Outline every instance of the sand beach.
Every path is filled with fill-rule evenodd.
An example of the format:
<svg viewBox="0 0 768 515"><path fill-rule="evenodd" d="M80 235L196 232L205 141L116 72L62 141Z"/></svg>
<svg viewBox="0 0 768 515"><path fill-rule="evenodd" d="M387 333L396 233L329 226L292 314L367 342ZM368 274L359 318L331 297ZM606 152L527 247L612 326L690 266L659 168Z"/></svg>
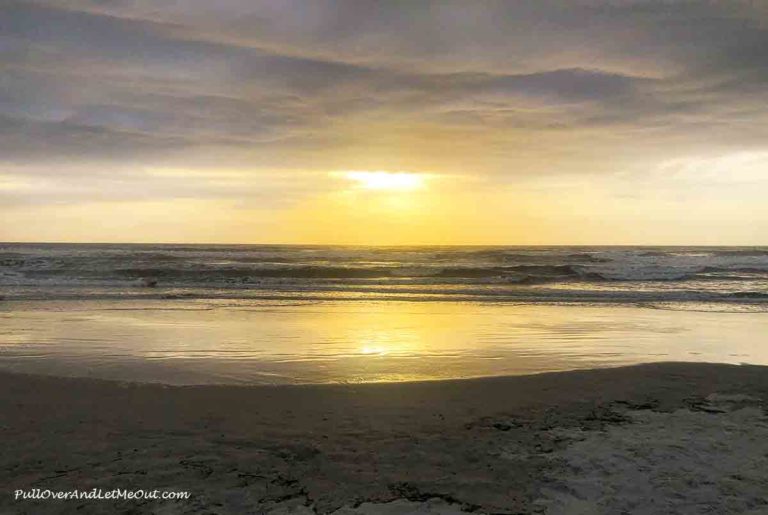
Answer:
<svg viewBox="0 0 768 515"><path fill-rule="evenodd" d="M768 424L764 406L768 395L768 367L689 363L664 363L617 368L469 380L380 384L281 386L174 386L0 373L0 429L3 443L0 512L27 514L56 513L257 513L273 514L530 513L765 513L768 508ZM52 491L130 489L189 491L188 500L14 500L14 491L34 488Z"/></svg>

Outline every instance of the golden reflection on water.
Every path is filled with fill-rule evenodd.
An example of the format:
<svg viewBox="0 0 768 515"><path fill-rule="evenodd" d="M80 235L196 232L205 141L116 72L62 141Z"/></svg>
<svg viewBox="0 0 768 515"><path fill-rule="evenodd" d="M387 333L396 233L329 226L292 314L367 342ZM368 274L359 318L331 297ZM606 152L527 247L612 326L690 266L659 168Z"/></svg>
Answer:
<svg viewBox="0 0 768 515"><path fill-rule="evenodd" d="M3 311L3 331L0 335L0 367L25 371L179 383L236 382L341 382L422 380L514 374L667 360L768 363L768 349L756 335L768 334L768 317L760 313L702 313L605 306L598 307L421 302L328 302L299 304L174 301L120 301L109 303L83 302L79 304L31 302Z"/></svg>

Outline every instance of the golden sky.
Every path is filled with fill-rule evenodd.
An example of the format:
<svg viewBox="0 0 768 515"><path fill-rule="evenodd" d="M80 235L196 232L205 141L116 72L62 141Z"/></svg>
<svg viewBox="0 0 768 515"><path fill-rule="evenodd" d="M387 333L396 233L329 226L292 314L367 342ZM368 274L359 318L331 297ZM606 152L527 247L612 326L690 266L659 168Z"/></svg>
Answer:
<svg viewBox="0 0 768 515"><path fill-rule="evenodd" d="M91 0L8 2L0 10L0 241L426 244L766 244L768 231L768 66L768 10L758 2L591 0L374 2L366 0L324 1L266 1L98 2Z"/></svg>

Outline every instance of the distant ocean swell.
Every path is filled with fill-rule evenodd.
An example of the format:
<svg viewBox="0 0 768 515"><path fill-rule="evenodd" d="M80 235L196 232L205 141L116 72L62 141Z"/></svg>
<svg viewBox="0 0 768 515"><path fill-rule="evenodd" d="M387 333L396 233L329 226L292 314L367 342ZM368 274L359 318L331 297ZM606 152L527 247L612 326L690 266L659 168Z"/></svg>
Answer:
<svg viewBox="0 0 768 515"><path fill-rule="evenodd" d="M5 278L16 277L30 280L64 278L75 279L132 280L150 278L187 282L225 282L234 279L246 282L250 279L279 278L292 279L372 279L397 278L432 279L506 279L512 283L554 282L574 280L591 281L645 281L718 280L725 278L736 278L743 275L768 277L768 268L744 267L703 267L686 269L674 268L626 268L600 269L588 266L570 265L523 265L488 267L380 267L332 266L310 265L261 267L236 265L204 265L131 267L127 268L87 266L73 268L62 266L23 266L30 264L22 260L6 260L0 261ZM179 261L167 260L175 265Z"/></svg>
<svg viewBox="0 0 768 515"><path fill-rule="evenodd" d="M626 302L679 301L765 304L768 300L768 249L760 247L392 247L162 245L0 244L0 295L4 300L96 298L308 298L423 299L537 302Z"/></svg>

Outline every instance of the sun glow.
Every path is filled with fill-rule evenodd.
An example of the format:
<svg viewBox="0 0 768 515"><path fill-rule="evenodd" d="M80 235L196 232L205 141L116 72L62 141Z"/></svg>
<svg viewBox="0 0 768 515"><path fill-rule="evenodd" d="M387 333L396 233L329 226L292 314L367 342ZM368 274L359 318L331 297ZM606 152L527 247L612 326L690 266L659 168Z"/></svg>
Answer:
<svg viewBox="0 0 768 515"><path fill-rule="evenodd" d="M420 174L407 172L366 171L348 171L340 174L346 179L355 183L359 188L373 190L386 190L407 191L420 189L424 187L426 178L424 174Z"/></svg>

